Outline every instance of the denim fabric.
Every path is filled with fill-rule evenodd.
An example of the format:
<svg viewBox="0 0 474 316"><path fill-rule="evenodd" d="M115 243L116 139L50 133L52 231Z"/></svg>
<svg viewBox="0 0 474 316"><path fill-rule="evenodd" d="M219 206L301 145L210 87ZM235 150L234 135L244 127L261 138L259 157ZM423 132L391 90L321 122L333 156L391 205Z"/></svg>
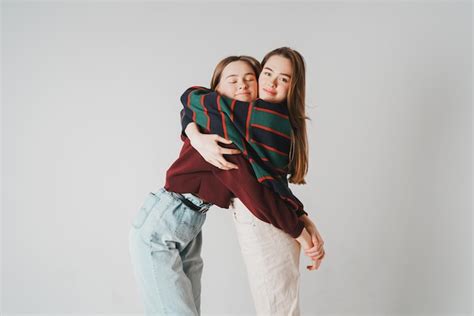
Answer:
<svg viewBox="0 0 474 316"><path fill-rule="evenodd" d="M134 216L129 234L129 249L136 279L138 284L139 291L143 301L146 315L200 315L201 278L203 266L203 262L201 257L202 237L201 229L207 215L196 212L177 199L174 193L161 188L156 193L150 192L135 216ZM198 206L204 202L192 194L185 194L186 198Z"/></svg>

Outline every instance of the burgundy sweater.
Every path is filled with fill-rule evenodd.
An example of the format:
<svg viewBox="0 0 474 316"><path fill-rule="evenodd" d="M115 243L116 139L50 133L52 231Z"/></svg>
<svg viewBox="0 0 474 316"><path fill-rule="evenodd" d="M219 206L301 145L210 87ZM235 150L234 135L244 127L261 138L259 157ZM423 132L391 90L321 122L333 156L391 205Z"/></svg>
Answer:
<svg viewBox="0 0 474 316"><path fill-rule="evenodd" d="M258 182L249 163L241 154L229 155L224 155L225 159L237 165L240 169L224 170L220 169L205 161L199 153L191 146L189 138L182 134L181 137L184 142L178 158L167 171L165 189L169 191L180 193L192 193L204 200L223 208L229 208L231 198L236 197L258 218L284 231L295 238L299 236L304 228L304 224L298 217L306 213L302 204L295 196L294 201L286 201L282 199L272 190ZM224 147L236 148L232 145L220 144Z"/></svg>

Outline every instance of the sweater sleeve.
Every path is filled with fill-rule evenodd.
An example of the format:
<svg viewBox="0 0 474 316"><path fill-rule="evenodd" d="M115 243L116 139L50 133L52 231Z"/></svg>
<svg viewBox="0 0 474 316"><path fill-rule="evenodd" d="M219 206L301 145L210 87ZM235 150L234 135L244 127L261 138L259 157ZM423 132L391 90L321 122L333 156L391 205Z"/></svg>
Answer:
<svg viewBox="0 0 474 316"><path fill-rule="evenodd" d="M225 138L230 138L235 141L247 135L250 129L249 124L249 118L251 115L253 102L246 102L240 101L223 96L212 90L202 87L194 86L186 90L182 95L180 99L183 106L182 126L183 132L189 122L194 122L205 131L218 135ZM232 124L227 124L224 122L232 122Z"/></svg>
<svg viewBox="0 0 474 316"><path fill-rule="evenodd" d="M304 206L302 202L295 196L289 187L288 182L288 181L285 177L285 182L288 195L288 199L292 202L289 202L294 205L296 212L297 216L308 215L308 213L304 210Z"/></svg>
<svg viewBox="0 0 474 316"><path fill-rule="evenodd" d="M180 111L181 125L182 126L181 135L182 137L185 136L187 137L185 130L188 124L193 122L189 115L186 115L186 108L184 108Z"/></svg>
<svg viewBox="0 0 474 316"><path fill-rule="evenodd" d="M292 195L292 199L298 206L296 210L296 213L298 217L304 215L308 215L308 213L304 210L304 206L302 202L291 192Z"/></svg>
<svg viewBox="0 0 474 316"><path fill-rule="evenodd" d="M226 170L222 170L218 168L212 168L214 175L258 218L263 221L269 223L278 228L286 232L294 238L298 237L301 233L304 227L304 223L298 217L297 210L292 203L288 203L277 194L257 181L253 175L250 165L240 153L239 155L224 155L227 160L238 165L240 169Z"/></svg>

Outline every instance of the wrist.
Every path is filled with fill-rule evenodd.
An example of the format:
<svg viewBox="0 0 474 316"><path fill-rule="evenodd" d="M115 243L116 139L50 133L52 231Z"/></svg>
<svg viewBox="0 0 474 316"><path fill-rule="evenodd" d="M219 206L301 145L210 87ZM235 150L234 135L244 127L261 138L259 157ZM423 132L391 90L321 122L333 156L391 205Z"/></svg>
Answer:
<svg viewBox="0 0 474 316"><path fill-rule="evenodd" d="M310 223L312 224L312 222L310 218L306 215L304 215L306 214L302 215L298 218L305 224L305 226Z"/></svg>
<svg viewBox="0 0 474 316"><path fill-rule="evenodd" d="M197 127L197 126L194 122L189 124L185 130L185 132L189 139L192 146L196 148L198 146L199 146L202 134L200 132Z"/></svg>
<svg viewBox="0 0 474 316"><path fill-rule="evenodd" d="M300 242L306 239L304 238L310 235L309 234L307 230L305 229L307 228L303 228L303 229L298 237L295 238L296 240Z"/></svg>
<svg viewBox="0 0 474 316"><path fill-rule="evenodd" d="M297 242L301 245L303 249L307 249L311 248L311 237L306 228L304 228L301 234L296 238Z"/></svg>

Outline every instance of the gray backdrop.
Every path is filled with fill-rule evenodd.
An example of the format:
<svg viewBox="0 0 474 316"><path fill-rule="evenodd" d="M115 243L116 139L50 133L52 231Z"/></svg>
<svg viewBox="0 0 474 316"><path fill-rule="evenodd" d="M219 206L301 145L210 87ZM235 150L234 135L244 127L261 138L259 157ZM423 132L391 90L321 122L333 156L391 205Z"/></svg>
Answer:
<svg viewBox="0 0 474 316"><path fill-rule="evenodd" d="M147 193L162 187L166 170L177 156L180 147L179 96L190 85L208 85L214 65L228 54L249 54L261 59L267 51L286 44L300 51L306 59L310 154L310 167L306 186L291 186L305 204L325 240L326 257L318 271L308 272L303 268L309 261L302 257L301 295L303 315L434 315L468 315L472 309L472 247L471 182L472 2L326 2L293 4L261 2L189 4L181 3L92 1L56 2L2 1L2 312L11 313L140 314L142 309L128 254L128 232L131 220ZM213 208L204 227L203 315L253 314L253 306L229 210Z"/></svg>

